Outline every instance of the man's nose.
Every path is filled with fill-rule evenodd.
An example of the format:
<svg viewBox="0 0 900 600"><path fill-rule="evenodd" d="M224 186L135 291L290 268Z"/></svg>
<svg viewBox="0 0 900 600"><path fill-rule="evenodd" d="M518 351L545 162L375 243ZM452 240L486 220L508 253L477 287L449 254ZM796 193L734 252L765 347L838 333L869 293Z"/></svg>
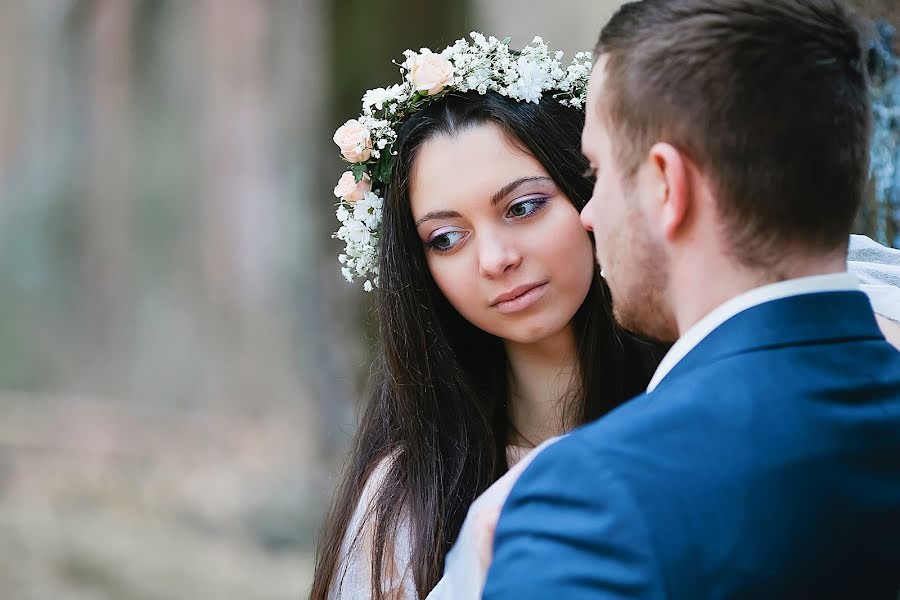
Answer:
<svg viewBox="0 0 900 600"><path fill-rule="evenodd" d="M584 228L588 231L593 232L593 220L591 216L592 215L593 203L593 197L582 209L580 213L580 220Z"/></svg>

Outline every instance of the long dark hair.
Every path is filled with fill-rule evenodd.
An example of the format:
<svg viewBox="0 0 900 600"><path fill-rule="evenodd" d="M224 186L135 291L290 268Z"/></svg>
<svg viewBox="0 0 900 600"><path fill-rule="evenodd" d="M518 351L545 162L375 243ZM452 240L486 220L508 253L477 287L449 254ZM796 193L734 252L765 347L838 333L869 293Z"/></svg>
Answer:
<svg viewBox="0 0 900 600"><path fill-rule="evenodd" d="M591 196L592 181L583 176L588 164L579 151L584 112L562 105L547 94L538 104L518 102L496 94L457 93L445 96L411 117L400 128L395 148L398 152L386 196L381 237L380 287L376 301L380 345L371 398L367 406L319 545L312 598L325 598L335 581L346 531L368 476L383 458L393 456L383 481L373 497L369 514L373 531L372 598L382 598L384 563L389 560L401 517L409 518L413 580L420 596L432 589L442 574L444 556L456 538L471 502L507 470L506 449L510 426L507 403L510 394L507 358L502 340L471 325L449 304L431 277L409 205L409 181L419 147L438 134L450 135L478 124L493 123L500 127L512 142L536 158L579 211ZM565 412L565 429L598 418L644 389L660 356L660 349L623 333L611 317L609 292L596 271L589 293L574 317L580 373Z"/></svg>

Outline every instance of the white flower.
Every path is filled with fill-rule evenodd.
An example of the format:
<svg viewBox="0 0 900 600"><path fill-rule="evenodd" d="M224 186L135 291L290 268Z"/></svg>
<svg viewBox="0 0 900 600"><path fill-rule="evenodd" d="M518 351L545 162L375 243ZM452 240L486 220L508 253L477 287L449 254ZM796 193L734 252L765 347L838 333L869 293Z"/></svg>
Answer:
<svg viewBox="0 0 900 600"><path fill-rule="evenodd" d="M368 193L359 201L354 206L353 218L361 221L373 205L373 198L378 198L374 194Z"/></svg>
<svg viewBox="0 0 900 600"><path fill-rule="evenodd" d="M348 282L352 282L353 278L353 276L349 268L345 267L344 267L340 269L343 276Z"/></svg>
<svg viewBox="0 0 900 600"><path fill-rule="evenodd" d="M381 198L372 193L367 193L365 198L357 202L354 208L353 218L364 223L369 229L373 230L379 226L381 221L383 202Z"/></svg>
<svg viewBox="0 0 900 600"><path fill-rule="evenodd" d="M369 243L371 239L371 232L367 226L363 222L355 220L351 220L346 224L347 234L347 240L354 243L364 245Z"/></svg>
<svg viewBox="0 0 900 600"><path fill-rule="evenodd" d="M368 280L364 282L363 288L365 292L369 292L373 291L373 286L371 281Z"/></svg>
<svg viewBox="0 0 900 600"><path fill-rule="evenodd" d="M399 83L388 88L377 88L369 90L364 94L362 102L364 110L374 107L379 110L383 109L384 104L393 101L404 101L408 95L406 91L406 86Z"/></svg>
<svg viewBox="0 0 900 600"><path fill-rule="evenodd" d="M516 92L519 98L528 102L538 103L549 78L548 74L536 63L530 61L524 57L520 57L517 64L519 73L519 79L515 84Z"/></svg>

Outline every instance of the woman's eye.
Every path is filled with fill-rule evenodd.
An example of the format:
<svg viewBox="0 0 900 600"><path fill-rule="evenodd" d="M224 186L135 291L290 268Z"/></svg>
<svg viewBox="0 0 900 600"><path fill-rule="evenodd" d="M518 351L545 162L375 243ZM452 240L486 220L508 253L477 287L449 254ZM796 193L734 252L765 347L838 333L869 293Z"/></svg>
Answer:
<svg viewBox="0 0 900 600"><path fill-rule="evenodd" d="M547 201L545 198L534 198L519 202L513 205L508 209L507 214L509 217L518 218L524 218L529 217L537 213L543 208Z"/></svg>
<svg viewBox="0 0 900 600"><path fill-rule="evenodd" d="M460 240L465 237L465 233L461 231L448 231L435 236L428 241L427 245L429 248L438 252L447 252L457 245Z"/></svg>

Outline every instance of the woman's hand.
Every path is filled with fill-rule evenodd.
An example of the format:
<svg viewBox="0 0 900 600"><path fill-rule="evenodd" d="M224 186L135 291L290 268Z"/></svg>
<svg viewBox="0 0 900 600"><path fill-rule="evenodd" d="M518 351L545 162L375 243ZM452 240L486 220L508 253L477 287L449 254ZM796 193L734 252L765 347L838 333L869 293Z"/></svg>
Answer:
<svg viewBox="0 0 900 600"><path fill-rule="evenodd" d="M900 350L900 323L895 322L886 318L876 314L876 319L887 341Z"/></svg>

